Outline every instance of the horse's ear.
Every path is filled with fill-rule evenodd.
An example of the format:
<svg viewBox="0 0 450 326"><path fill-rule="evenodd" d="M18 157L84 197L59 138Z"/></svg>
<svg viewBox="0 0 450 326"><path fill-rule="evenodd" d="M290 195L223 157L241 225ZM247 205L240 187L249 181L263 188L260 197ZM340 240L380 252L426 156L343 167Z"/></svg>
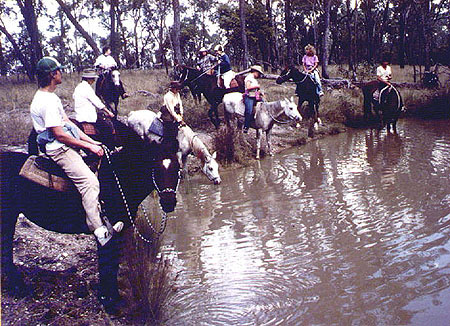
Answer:
<svg viewBox="0 0 450 326"><path fill-rule="evenodd" d="M215 159L217 158L217 152L216 151L212 154L212 158Z"/></svg>
<svg viewBox="0 0 450 326"><path fill-rule="evenodd" d="M294 98L295 97L291 96L291 102L294 102Z"/></svg>

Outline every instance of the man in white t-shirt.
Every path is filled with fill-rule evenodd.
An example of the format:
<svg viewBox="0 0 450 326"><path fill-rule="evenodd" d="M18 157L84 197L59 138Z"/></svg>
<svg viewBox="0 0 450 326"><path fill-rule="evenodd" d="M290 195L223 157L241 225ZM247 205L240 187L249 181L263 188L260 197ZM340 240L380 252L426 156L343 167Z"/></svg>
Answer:
<svg viewBox="0 0 450 326"><path fill-rule="evenodd" d="M176 81L172 81L169 85L169 90L164 96L164 105L160 116L163 121L174 121L179 123L183 123L183 106L179 91L184 87L181 83Z"/></svg>
<svg viewBox="0 0 450 326"><path fill-rule="evenodd" d="M96 92L98 95L99 84L102 83L106 73L119 68L115 60L111 54L111 46L105 46L102 50L102 54L95 60L94 67L98 68L99 78L96 84ZM129 95L124 89L122 81L120 81L121 95L123 99L129 97Z"/></svg>
<svg viewBox="0 0 450 326"><path fill-rule="evenodd" d="M88 136L98 136L97 130L106 139L109 137L105 133L113 134L114 129L106 120L114 117L114 114L109 110L95 93L95 92L91 86L97 77L95 70L91 69L85 69L82 73L82 80L80 84L78 84L74 91L73 95L74 103L75 119L83 125L83 130ZM99 119L97 111L102 113L103 118ZM109 146L111 144L105 144Z"/></svg>
<svg viewBox="0 0 450 326"><path fill-rule="evenodd" d="M30 112L33 126L38 134L37 138L39 145L45 145L46 154L62 168L66 174L73 182L82 197L82 204L86 213L86 222L90 230L94 233L101 245L103 245L110 240L112 236L101 220L99 205L99 182L95 175L84 162L79 153L72 148L84 148L101 157L104 153L100 143L93 140L76 127L68 118L63 109L62 103L58 96L54 93L57 87L62 81L61 66L57 60L51 57L43 57L37 64L37 76L39 87L35 94L30 107ZM119 222L114 225L117 232L121 230L124 222Z"/></svg>
<svg viewBox="0 0 450 326"><path fill-rule="evenodd" d="M379 80L379 87L375 91L373 95L375 101L379 102L380 91L387 86L391 86L393 85L389 82L392 78L392 71L390 66L389 65L389 59L387 55L383 55L383 58L380 66L376 68L378 69L376 70L377 78L378 82Z"/></svg>

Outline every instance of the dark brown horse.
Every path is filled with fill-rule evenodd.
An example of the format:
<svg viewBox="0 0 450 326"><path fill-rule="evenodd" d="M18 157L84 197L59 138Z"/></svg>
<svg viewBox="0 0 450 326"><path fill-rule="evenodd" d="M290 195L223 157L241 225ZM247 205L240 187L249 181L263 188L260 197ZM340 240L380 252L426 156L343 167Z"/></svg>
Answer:
<svg viewBox="0 0 450 326"><path fill-rule="evenodd" d="M100 190L100 197L103 203L102 207L110 221L114 223L119 220L123 221L126 227L131 225L140 204L153 190L157 190L161 207L164 212L172 212L176 204L176 192L179 179L179 165L176 155L172 152L166 152L157 147L148 145L129 127L115 120L114 124L123 149L108 158L104 158L99 170ZM75 192L65 193L46 188L19 176L19 170L29 155L23 153L11 152L1 152L0 156L1 240L1 261L2 275L6 277L6 286L15 294L26 294L27 287L13 262L13 241L18 214L23 213L27 218L43 228L57 232L73 234L82 233L89 233L79 194ZM119 300L117 277L119 265L119 252L122 240L122 233L114 233L113 238L103 247L98 244L99 281L99 298L108 313L116 313Z"/></svg>
<svg viewBox="0 0 450 326"><path fill-rule="evenodd" d="M375 113L379 122L379 128L381 129L386 125L388 133L392 124L394 132L397 132L396 127L397 120L404 109L404 104L399 91L393 86L380 87L380 82L376 81L372 81L365 84L361 87L363 92L364 100L364 119L368 121L373 118L373 110ZM374 101L373 94L378 89L380 89L379 101Z"/></svg>
<svg viewBox="0 0 450 326"><path fill-rule="evenodd" d="M308 137L314 137L314 125L319 122L319 109L320 99L316 90L317 87L310 74L306 74L299 71L295 66L291 66L284 69L276 80L276 84L281 84L289 80L291 80L295 82L297 86L295 92L298 97L298 109L304 120L308 120ZM306 107L302 107L302 105L305 101L309 103Z"/></svg>
<svg viewBox="0 0 450 326"><path fill-rule="evenodd" d="M120 78L120 73L118 69L106 70L98 80L96 84L96 95L104 102L106 106L114 115L116 117L118 113L119 98L124 95L125 91Z"/></svg>
<svg viewBox="0 0 450 326"><path fill-rule="evenodd" d="M235 78L237 86L227 89L217 87L218 80L217 76L208 74L192 67L184 66L179 66L177 68L180 72L180 81L184 86L188 86L194 98L202 94L204 95L210 105L210 108L208 114L212 123L218 128L220 124L220 121L218 113L218 106L222 101L225 94L233 92L239 92L243 93L245 89L244 84L244 75L237 75Z"/></svg>

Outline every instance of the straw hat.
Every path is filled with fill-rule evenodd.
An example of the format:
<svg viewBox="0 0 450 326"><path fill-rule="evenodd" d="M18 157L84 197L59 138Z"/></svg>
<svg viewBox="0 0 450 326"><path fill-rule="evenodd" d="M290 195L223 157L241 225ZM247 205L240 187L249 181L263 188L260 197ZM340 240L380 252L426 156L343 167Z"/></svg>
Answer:
<svg viewBox="0 0 450 326"><path fill-rule="evenodd" d="M216 45L214 49L214 51L218 52L217 51L223 52L223 46L219 44L220 45Z"/></svg>
<svg viewBox="0 0 450 326"><path fill-rule="evenodd" d="M208 51L205 47L201 47L203 48L200 48L199 52L198 50L199 53L203 52L207 52Z"/></svg>
<svg viewBox="0 0 450 326"><path fill-rule="evenodd" d="M254 65L250 67L250 71L256 71L260 73L261 75L265 75L264 74L262 67L258 65Z"/></svg>
<svg viewBox="0 0 450 326"><path fill-rule="evenodd" d="M91 78L93 79L98 77L97 73L96 72L94 69L84 69L81 76L83 78Z"/></svg>

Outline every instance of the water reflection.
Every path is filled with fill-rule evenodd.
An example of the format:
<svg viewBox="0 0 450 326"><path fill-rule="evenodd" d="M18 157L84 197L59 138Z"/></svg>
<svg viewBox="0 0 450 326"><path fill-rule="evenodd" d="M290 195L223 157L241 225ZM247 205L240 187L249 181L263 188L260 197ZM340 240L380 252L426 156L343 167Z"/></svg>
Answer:
<svg viewBox="0 0 450 326"><path fill-rule="evenodd" d="M206 325L351 324L360 325L421 323L434 315L433 325L447 324L450 302L450 243L448 238L450 234L450 134L447 121L439 122L406 121L399 124L399 135L367 131L352 132L328 138L262 161L249 167L224 173L221 186L211 185L202 179L182 185L175 219L171 220L166 235L165 251L175 258L176 269L182 270L178 283L179 290L174 296L168 312L170 325Z"/></svg>

